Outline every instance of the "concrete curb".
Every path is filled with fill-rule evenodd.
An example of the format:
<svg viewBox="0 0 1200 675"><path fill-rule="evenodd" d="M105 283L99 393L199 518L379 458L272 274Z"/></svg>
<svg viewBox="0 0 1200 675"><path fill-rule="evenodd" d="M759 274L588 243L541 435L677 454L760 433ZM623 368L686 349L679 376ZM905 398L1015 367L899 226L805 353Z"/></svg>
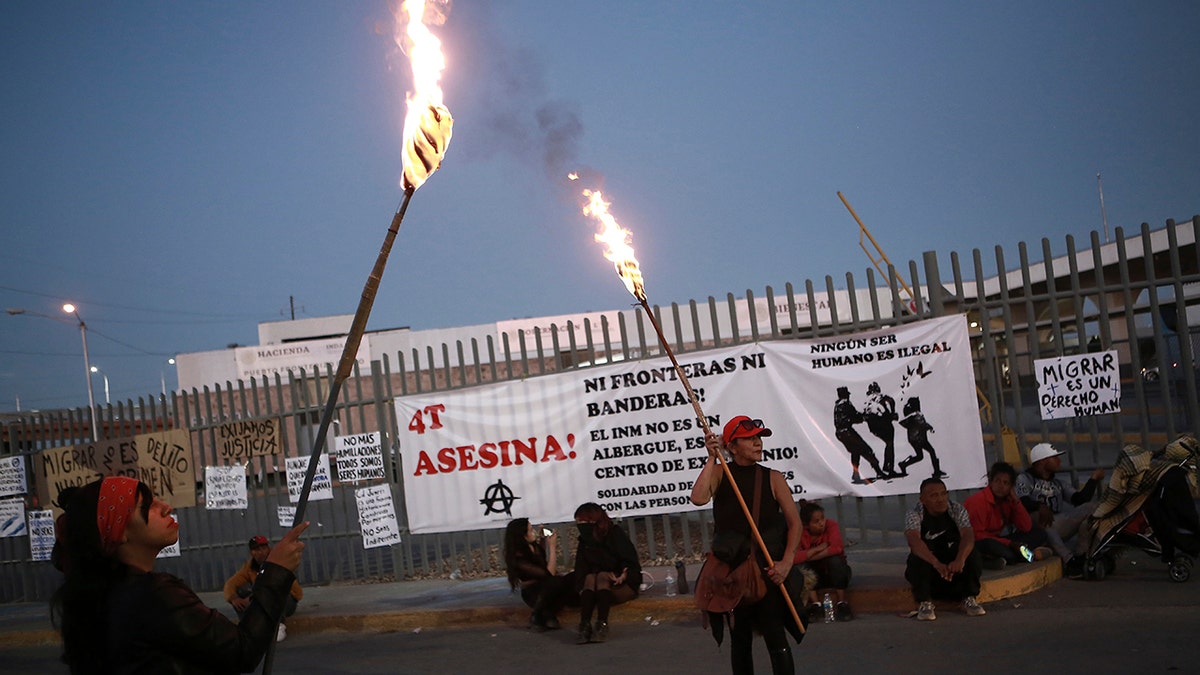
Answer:
<svg viewBox="0 0 1200 675"><path fill-rule="evenodd" d="M311 611L301 612L288 619L288 631L293 634L318 633L392 632L488 625L522 628L528 625L529 610L515 594L509 593L503 579L483 579L463 582L403 582L393 585L342 587L313 587ZM903 550L881 552L879 557L887 562L864 563L846 595L856 614L907 613L916 607L903 576ZM1034 563L1010 566L1000 571L985 571L979 601L983 604L1030 593L1061 579L1061 563L1054 557ZM613 609L609 620L616 625L651 620L676 622L701 620L690 594L669 598L654 591ZM48 617L34 617L27 607L19 610L21 625L8 624L0 634L0 649L61 644L57 631L48 628ZM578 613L569 609L560 616L561 623L568 628L578 622ZM200 594L211 607L222 607L220 593ZM322 592L329 594L324 602L317 599ZM688 574L694 580L697 565ZM938 603L951 610L953 603ZM346 601L334 604L334 597Z"/></svg>
<svg viewBox="0 0 1200 675"><path fill-rule="evenodd" d="M298 614L288 620L289 632L390 632L483 625L522 627L528 624L529 609L518 601L509 605L474 608L420 609L409 611L337 616L303 616ZM1056 557L1038 562L1011 567L999 572L987 572L982 580L979 602L986 603L1026 594L1047 586L1061 578L1061 565ZM646 620L677 621L699 620L699 613L690 595L671 598L642 596L630 604L614 607L609 621L615 624L641 622ZM857 614L905 613L916 608L910 589L902 577L886 584L875 583L869 587L849 588L847 598ZM578 622L576 610L567 608L559 617L565 628ZM948 608L956 605L952 603L939 603Z"/></svg>

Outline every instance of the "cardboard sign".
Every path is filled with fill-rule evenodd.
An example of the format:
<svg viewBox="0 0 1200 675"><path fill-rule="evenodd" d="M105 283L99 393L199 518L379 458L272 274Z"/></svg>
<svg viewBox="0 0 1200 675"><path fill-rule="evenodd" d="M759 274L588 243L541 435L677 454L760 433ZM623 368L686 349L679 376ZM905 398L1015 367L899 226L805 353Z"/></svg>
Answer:
<svg viewBox="0 0 1200 675"><path fill-rule="evenodd" d="M235 421L222 424L217 429L218 457L233 462L243 462L253 457L278 454L282 446L279 418L269 418Z"/></svg>
<svg viewBox="0 0 1200 675"><path fill-rule="evenodd" d="M196 490L190 434L184 428L120 438L102 440L95 443L47 449L38 454L34 466L39 498L44 505L58 505L58 494L66 487L84 485L105 476L121 475L137 479L146 484L156 496L174 507L195 506Z"/></svg>

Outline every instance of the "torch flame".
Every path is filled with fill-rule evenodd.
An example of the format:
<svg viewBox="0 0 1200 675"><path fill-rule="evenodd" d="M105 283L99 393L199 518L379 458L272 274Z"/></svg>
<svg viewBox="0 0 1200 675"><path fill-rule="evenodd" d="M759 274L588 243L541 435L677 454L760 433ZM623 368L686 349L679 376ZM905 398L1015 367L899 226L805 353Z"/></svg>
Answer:
<svg viewBox="0 0 1200 675"><path fill-rule="evenodd" d="M396 43L408 54L412 68L414 91L407 95L407 111L404 127L404 166L403 185L405 189L417 189L439 167L452 135L452 117L443 104L443 96L439 81L446 64L440 41L425 24L426 0L403 0L397 20Z"/></svg>
<svg viewBox="0 0 1200 675"><path fill-rule="evenodd" d="M604 254L607 259L613 262L617 273L624 283L628 291L639 301L646 301L643 279L634 251L630 244L631 232L621 227L608 210L609 203L604 201L601 192L585 189L582 194L590 200L582 212L599 220L604 229L594 235L596 241L606 245L607 249Z"/></svg>

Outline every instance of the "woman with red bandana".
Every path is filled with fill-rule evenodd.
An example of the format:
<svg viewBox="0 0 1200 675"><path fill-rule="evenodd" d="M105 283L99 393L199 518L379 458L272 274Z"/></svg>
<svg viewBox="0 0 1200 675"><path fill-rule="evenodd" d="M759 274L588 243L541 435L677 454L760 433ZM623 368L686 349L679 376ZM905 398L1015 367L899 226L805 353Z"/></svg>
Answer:
<svg viewBox="0 0 1200 675"><path fill-rule="evenodd" d="M62 634L64 649L63 659L72 673L229 673L254 671L274 637L305 545L298 538L308 525L307 521L288 532L272 550L254 587L250 604L242 621L236 624L204 604L188 586L174 576L152 571L158 552L178 541L178 526L171 514L171 506L154 498L146 484L128 477L107 477L83 486L64 489L58 499L65 512L57 519L53 562L66 576L52 600L52 618Z"/></svg>

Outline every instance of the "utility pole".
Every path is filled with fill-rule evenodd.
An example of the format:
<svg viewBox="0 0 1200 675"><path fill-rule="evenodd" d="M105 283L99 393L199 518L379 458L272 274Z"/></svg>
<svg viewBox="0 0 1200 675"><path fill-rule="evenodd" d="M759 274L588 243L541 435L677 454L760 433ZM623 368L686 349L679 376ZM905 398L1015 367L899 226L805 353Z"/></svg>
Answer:
<svg viewBox="0 0 1200 675"><path fill-rule="evenodd" d="M1097 172L1097 178L1100 206L1101 206L1104 240L1105 244L1109 242L1109 235L1104 200L1101 176L1101 172Z"/></svg>

